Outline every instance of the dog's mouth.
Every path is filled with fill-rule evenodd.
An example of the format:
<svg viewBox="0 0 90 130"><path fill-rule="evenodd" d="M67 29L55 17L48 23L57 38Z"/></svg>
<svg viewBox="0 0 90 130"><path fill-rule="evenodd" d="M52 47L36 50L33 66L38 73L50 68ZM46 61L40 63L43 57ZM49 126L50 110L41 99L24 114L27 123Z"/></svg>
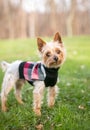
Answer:
<svg viewBox="0 0 90 130"><path fill-rule="evenodd" d="M59 58L57 60L55 56L54 58L50 58L46 60L43 60L44 65L48 67L49 68L55 68L60 67L61 63L62 65L63 59Z"/></svg>
<svg viewBox="0 0 90 130"><path fill-rule="evenodd" d="M54 67L55 68L60 66L61 62L62 61L51 61L49 62L48 62L47 66L50 67Z"/></svg>

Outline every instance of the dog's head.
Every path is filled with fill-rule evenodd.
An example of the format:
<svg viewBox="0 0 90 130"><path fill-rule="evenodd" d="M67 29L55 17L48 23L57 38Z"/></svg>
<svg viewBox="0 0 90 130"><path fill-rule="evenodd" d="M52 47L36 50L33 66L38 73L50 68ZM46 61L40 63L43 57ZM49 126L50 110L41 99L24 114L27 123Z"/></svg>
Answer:
<svg viewBox="0 0 90 130"><path fill-rule="evenodd" d="M41 55L43 64L47 67L50 68L55 68L60 67L60 65L64 62L65 58L65 50L61 37L59 33L57 32L54 37L53 41L47 43L40 38L37 38L38 49Z"/></svg>

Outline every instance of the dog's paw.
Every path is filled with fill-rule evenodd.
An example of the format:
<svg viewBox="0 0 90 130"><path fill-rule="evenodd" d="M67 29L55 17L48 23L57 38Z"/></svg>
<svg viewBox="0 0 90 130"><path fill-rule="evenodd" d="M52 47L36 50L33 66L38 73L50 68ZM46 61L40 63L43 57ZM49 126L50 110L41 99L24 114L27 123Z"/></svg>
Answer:
<svg viewBox="0 0 90 130"><path fill-rule="evenodd" d="M19 104L24 105L24 102L23 101L19 101Z"/></svg>
<svg viewBox="0 0 90 130"><path fill-rule="evenodd" d="M41 116L41 113L40 108L36 108L38 109L34 109L34 111L37 116Z"/></svg>
<svg viewBox="0 0 90 130"><path fill-rule="evenodd" d="M5 106L3 106L2 109L3 112L6 112L7 111L7 107Z"/></svg>
<svg viewBox="0 0 90 130"><path fill-rule="evenodd" d="M48 106L50 108L54 107L54 103L49 103Z"/></svg>

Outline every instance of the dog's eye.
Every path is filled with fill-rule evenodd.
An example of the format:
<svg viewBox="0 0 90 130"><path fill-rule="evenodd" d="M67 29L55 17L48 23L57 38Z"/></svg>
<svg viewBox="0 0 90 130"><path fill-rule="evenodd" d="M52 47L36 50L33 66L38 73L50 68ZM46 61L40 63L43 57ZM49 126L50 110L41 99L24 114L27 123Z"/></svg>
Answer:
<svg viewBox="0 0 90 130"><path fill-rule="evenodd" d="M56 50L56 53L59 54L62 52L60 50Z"/></svg>
<svg viewBox="0 0 90 130"><path fill-rule="evenodd" d="M49 53L48 51L46 54L47 57L50 57L51 55L50 51Z"/></svg>

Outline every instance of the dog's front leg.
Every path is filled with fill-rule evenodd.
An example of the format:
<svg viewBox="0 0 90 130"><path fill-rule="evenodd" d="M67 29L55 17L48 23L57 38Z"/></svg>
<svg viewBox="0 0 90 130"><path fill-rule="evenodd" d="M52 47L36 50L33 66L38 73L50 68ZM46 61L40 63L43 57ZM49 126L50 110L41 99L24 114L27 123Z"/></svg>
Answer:
<svg viewBox="0 0 90 130"><path fill-rule="evenodd" d="M41 104L44 90L45 86L43 81L37 81L34 83L35 87L33 91L33 105L35 106L33 106L35 114L38 116L41 116Z"/></svg>
<svg viewBox="0 0 90 130"><path fill-rule="evenodd" d="M58 93L58 87L56 86L52 87L49 87L48 90L48 105L49 107L53 107L55 102L55 99Z"/></svg>

